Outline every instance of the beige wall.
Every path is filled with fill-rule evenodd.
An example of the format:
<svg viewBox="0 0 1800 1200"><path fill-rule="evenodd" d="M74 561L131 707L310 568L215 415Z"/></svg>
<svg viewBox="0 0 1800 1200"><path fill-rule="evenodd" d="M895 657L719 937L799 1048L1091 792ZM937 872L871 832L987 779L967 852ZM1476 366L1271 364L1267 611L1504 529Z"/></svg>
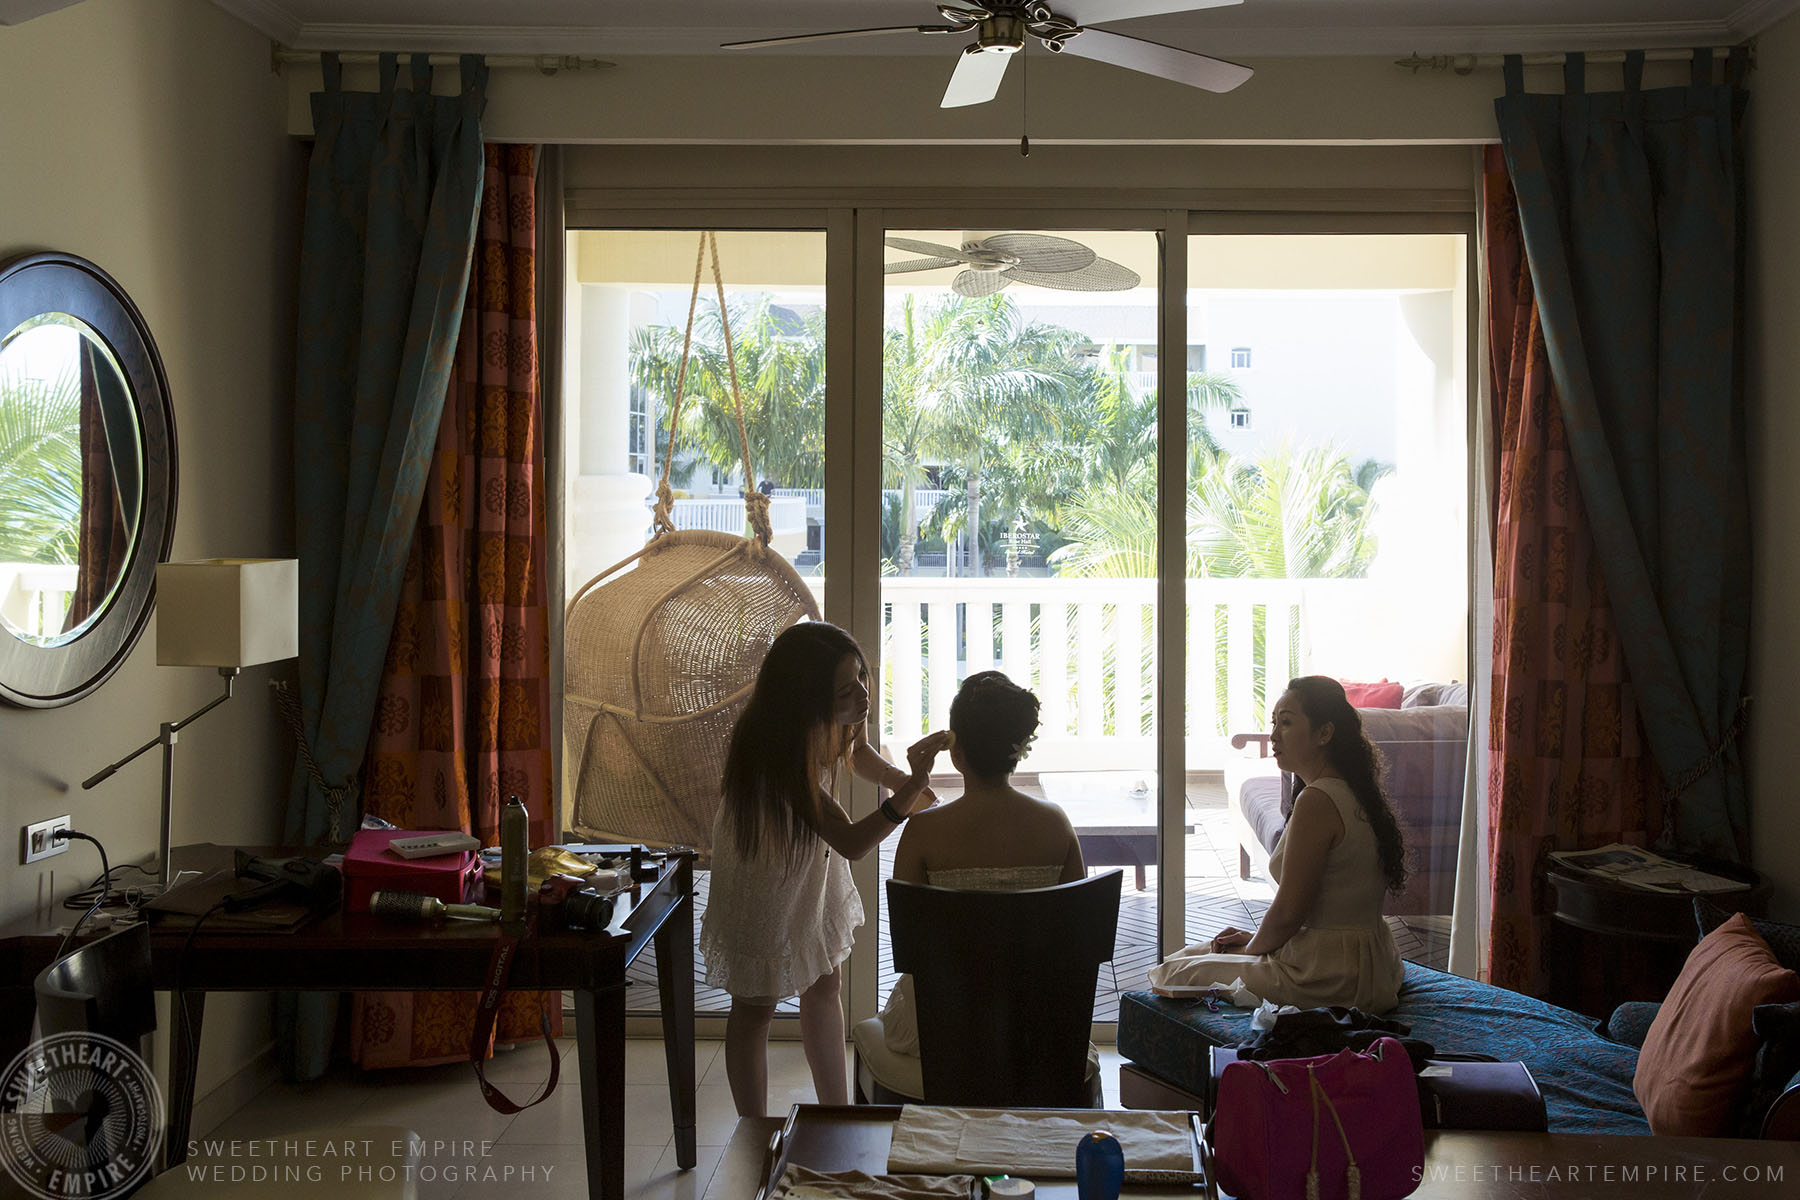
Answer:
<svg viewBox="0 0 1800 1200"><path fill-rule="evenodd" d="M1753 696L1748 735L1756 866L1774 881L1776 915L1800 921L1800 782L1781 748L1793 739L1791 697L1800 673L1800 627L1796 623L1796 598L1800 596L1800 552L1795 541L1800 522L1800 490L1791 452L1800 444L1800 245L1800 155L1796 154L1793 114L1800 109L1800 18L1797 14L1765 32L1759 40L1749 111L1749 344L1748 413L1754 576L1750 691Z"/></svg>
<svg viewBox="0 0 1800 1200"><path fill-rule="evenodd" d="M289 438L297 196L296 150L283 131L284 88L267 67L267 41L212 5L185 0L91 0L0 33L0 259L49 248L86 256L114 276L139 306L162 353L172 394L181 473L173 558L293 553ZM69 812L76 828L103 839L113 863L149 861L156 849L160 773L153 751L89 793L78 782L213 696L220 682L213 672L154 666L154 623L120 671L96 694L52 711L0 708L0 832L12 857L19 825ZM289 752L266 694L273 667L246 670L236 699L184 733L176 756L175 840L252 844L275 835ZM202 1097L268 1042L266 1003L249 997L223 997L208 1006L199 1084ZM93 847L78 843L61 856L23 868L11 857L0 871L0 919L16 919L90 881L100 869Z"/></svg>

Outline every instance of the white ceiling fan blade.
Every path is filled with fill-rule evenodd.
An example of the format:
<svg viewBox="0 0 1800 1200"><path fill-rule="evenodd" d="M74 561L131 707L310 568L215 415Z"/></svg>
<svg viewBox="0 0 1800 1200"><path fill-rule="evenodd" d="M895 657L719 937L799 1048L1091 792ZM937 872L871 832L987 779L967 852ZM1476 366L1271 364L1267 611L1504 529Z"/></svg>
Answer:
<svg viewBox="0 0 1800 1200"><path fill-rule="evenodd" d="M1093 23L1108 23L1142 17L1180 13L1241 4L1244 0L1064 0L1054 6L1059 13L1084 26Z"/></svg>
<svg viewBox="0 0 1800 1200"><path fill-rule="evenodd" d="M1036 272L1021 267L1012 269L1009 273L1016 282L1042 287L1076 291L1123 291L1136 287L1141 281L1137 272L1105 258L1098 258L1089 266L1072 272Z"/></svg>
<svg viewBox="0 0 1800 1200"><path fill-rule="evenodd" d="M885 274L905 273L951 267L961 265L961 259L932 257L933 258L918 258L886 263L883 269Z"/></svg>
<svg viewBox="0 0 1800 1200"><path fill-rule="evenodd" d="M898 237L889 237L885 239L886 246L936 258L947 258L953 261L963 261L964 257L958 249L944 245L913 239Z"/></svg>
<svg viewBox="0 0 1800 1200"><path fill-rule="evenodd" d="M721 49L750 49L825 40L897 33L915 33L938 34L963 31L956 26L946 25L910 25L894 27L879 27L790 35L723 43Z"/></svg>
<svg viewBox="0 0 1800 1200"><path fill-rule="evenodd" d="M1018 270L1037 272L1064 272L1080 270L1095 262L1096 254L1091 248L1070 239L1035 233L1000 233L982 240L981 247L1017 259Z"/></svg>
<svg viewBox="0 0 1800 1200"><path fill-rule="evenodd" d="M1011 280L1011 268L993 271L964 270L953 279L951 287L954 292L965 297L976 298L992 295L1006 287Z"/></svg>
<svg viewBox="0 0 1800 1200"><path fill-rule="evenodd" d="M977 45L969 45L961 54L940 105L944 109L990 102L997 93L1013 55L980 50Z"/></svg>
<svg viewBox="0 0 1800 1200"><path fill-rule="evenodd" d="M1086 28L1064 42L1064 52L1126 68L1214 92L1227 92L1247 81L1253 74L1251 68L1145 40L1091 28Z"/></svg>

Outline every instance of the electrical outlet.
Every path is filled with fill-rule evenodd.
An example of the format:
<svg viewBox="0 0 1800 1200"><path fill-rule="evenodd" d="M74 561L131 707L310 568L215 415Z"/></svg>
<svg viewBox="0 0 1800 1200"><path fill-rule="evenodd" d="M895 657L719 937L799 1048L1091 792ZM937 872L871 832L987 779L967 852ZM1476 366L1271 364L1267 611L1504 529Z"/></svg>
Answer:
<svg viewBox="0 0 1800 1200"><path fill-rule="evenodd" d="M27 864L65 852L68 847L67 841L54 840L52 834L57 830L66 830L72 827L71 815L63 815L25 826L22 830L21 863Z"/></svg>

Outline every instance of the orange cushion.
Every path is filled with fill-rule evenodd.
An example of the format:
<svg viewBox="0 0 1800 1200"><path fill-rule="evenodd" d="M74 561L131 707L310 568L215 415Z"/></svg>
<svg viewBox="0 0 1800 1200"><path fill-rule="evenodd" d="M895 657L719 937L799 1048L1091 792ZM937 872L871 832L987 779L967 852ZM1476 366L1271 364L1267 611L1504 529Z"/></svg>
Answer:
<svg viewBox="0 0 1800 1200"><path fill-rule="evenodd" d="M1768 945L1743 914L1735 914L1694 948L1647 1034L1634 1075L1634 1090L1654 1134L1676 1136L1713 1136L1728 1132L1749 1080L1758 1041L1751 1028L1751 1013L1756 1005L1800 1000L1800 976L1778 964Z"/></svg>

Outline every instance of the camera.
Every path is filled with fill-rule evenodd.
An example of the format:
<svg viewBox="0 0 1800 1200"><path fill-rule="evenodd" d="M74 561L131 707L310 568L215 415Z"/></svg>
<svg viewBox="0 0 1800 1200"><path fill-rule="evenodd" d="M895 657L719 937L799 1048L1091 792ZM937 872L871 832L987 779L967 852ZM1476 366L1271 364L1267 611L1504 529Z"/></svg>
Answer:
<svg viewBox="0 0 1800 1200"><path fill-rule="evenodd" d="M546 878L536 896L536 919L540 930L568 929L575 930L602 930L610 924L614 908L614 895L597 890L578 877L556 873Z"/></svg>

